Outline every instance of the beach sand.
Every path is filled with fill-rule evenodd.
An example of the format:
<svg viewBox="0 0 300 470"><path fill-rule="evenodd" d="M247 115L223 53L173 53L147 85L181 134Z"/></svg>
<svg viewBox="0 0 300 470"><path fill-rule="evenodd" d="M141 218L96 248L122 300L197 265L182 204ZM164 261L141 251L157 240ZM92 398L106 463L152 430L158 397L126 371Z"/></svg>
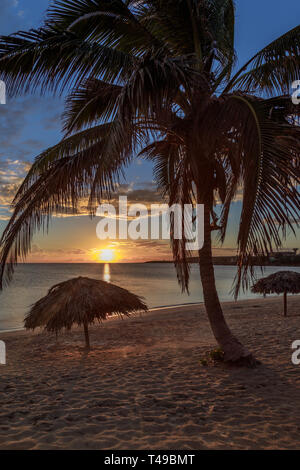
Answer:
<svg viewBox="0 0 300 470"><path fill-rule="evenodd" d="M195 305L156 311L124 320L112 319L91 329L92 352L88 356L83 353L83 332L78 328L60 337L57 345L54 337L47 334L19 332L0 334L0 339L6 342L8 364L0 366L0 449L159 449L168 450L191 449L300 449L300 366L291 364L292 342L300 339L300 296L289 297L289 318L282 317L282 298L263 299L223 304L228 323L234 332L264 364L255 369L238 369L219 364L203 366L200 359L215 345L203 306Z"/></svg>

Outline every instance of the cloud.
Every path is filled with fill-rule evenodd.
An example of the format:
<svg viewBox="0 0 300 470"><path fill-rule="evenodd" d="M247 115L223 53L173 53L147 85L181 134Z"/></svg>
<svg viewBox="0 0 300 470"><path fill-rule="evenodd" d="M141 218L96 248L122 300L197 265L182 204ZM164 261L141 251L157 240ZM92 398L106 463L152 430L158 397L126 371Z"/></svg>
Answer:
<svg viewBox="0 0 300 470"><path fill-rule="evenodd" d="M58 249L41 248L38 244L33 244L31 251L28 257L27 262L36 262L40 263L55 262L59 263L62 262L91 262L90 250L84 250L80 248Z"/></svg>
<svg viewBox="0 0 300 470"><path fill-rule="evenodd" d="M49 115L51 116L44 117L44 126L45 130L49 131L52 130L57 130L58 127L62 127L62 113L60 112L56 112L56 110L53 110L53 114Z"/></svg>
<svg viewBox="0 0 300 470"><path fill-rule="evenodd" d="M23 180L26 174L30 167L30 163L17 160L3 159L2 160L0 156L0 219L6 220L10 217L11 211L11 203L16 193L18 188Z"/></svg>
<svg viewBox="0 0 300 470"><path fill-rule="evenodd" d="M129 186L124 184L119 186L115 194L113 194L112 199L116 201L119 196L127 196L128 202L132 204L135 203L142 203L147 206L151 204L158 203L163 203L163 199L161 194L157 188L155 183L151 182L144 182L137 185L135 185L132 182Z"/></svg>
<svg viewBox="0 0 300 470"><path fill-rule="evenodd" d="M103 199L102 204L108 203L113 205L118 212L119 198L121 196L127 196L128 205L141 204L145 205L149 209L151 204L162 204L167 202L163 200L162 196L158 190L155 183L151 182L146 182L138 183L137 185L133 182L126 184L121 184L117 185L116 191L112 194L110 199ZM80 202L79 207L77 213L78 216L89 215L88 208L88 199L85 199ZM69 215L67 214L73 215L71 208L67 208L67 210L62 211L62 216Z"/></svg>
<svg viewBox="0 0 300 470"><path fill-rule="evenodd" d="M0 105L0 156L5 156L11 158L17 158L21 160L32 159L43 150L53 144L53 136L51 142L49 146L49 136L51 136L49 128L49 120L54 119L53 124L53 130L55 121L57 134L55 138L55 144L59 140L61 136L60 132L61 124L57 119L57 108L63 104L51 98L40 98L31 96L24 98L7 98L7 105Z"/></svg>
<svg viewBox="0 0 300 470"><path fill-rule="evenodd" d="M11 158L17 158L22 159L29 154L34 155L29 145L31 139L22 140L23 132L26 121L26 116L36 104L29 99L25 99L21 101L17 100L0 106L0 156L5 156Z"/></svg>
<svg viewBox="0 0 300 470"><path fill-rule="evenodd" d="M0 219L5 220L10 217L10 204L18 188L30 167L32 159L50 145L44 141L49 139L48 134L44 132L47 125L47 121L52 115L57 113L56 101L44 98L40 99L32 97L7 100L7 105L0 105ZM43 107L47 109L47 117L40 113ZM55 140L59 140L58 134Z"/></svg>
<svg viewBox="0 0 300 470"><path fill-rule="evenodd" d="M25 12L21 9L19 9L19 0L1 0L1 4L0 27L0 34L2 35L9 34L13 31L15 31L21 28L24 20L24 16Z"/></svg>

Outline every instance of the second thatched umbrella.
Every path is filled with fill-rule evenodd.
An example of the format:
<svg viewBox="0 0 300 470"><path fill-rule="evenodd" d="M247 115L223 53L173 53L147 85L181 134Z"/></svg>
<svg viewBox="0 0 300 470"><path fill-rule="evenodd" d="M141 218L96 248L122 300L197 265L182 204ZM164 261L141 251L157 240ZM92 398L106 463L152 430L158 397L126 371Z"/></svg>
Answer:
<svg viewBox="0 0 300 470"><path fill-rule="evenodd" d="M79 277L56 285L51 288L46 296L33 305L24 322L25 328L32 329L43 327L50 332L57 332L63 329L71 329L74 324L84 327L86 346L89 350L90 344L88 326L97 320L100 321L105 320L108 314L128 315L137 311L147 311L147 306L141 298L129 291L112 284L102 281L83 277Z"/></svg>
<svg viewBox="0 0 300 470"><path fill-rule="evenodd" d="M279 294L284 294L284 316L287 316L287 294L300 294L300 273L295 272L291 271L279 271L279 272L272 274L265 278L260 279L257 283L252 286L251 291L254 293L260 293L265 295L274 293Z"/></svg>

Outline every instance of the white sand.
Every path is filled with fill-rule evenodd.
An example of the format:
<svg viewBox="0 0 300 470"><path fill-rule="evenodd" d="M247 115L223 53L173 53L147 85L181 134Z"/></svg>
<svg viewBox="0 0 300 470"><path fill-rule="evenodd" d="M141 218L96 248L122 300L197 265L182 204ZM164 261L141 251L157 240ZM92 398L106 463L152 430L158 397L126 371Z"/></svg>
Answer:
<svg viewBox="0 0 300 470"><path fill-rule="evenodd" d="M274 298L223 304L230 327L264 364L256 369L236 369L221 365L205 367L199 362L206 350L215 346L202 305L158 311L123 321L114 319L92 329L91 339L94 349L87 357L83 352L83 332L78 329L61 337L57 346L53 337L46 334L18 332L0 335L7 345L8 364L0 367L0 391L1 395L0 420L0 449L193 449L300 449L300 366L294 366L291 361L291 343L300 338L300 297L290 297L289 302L289 318L282 318L282 299Z"/></svg>

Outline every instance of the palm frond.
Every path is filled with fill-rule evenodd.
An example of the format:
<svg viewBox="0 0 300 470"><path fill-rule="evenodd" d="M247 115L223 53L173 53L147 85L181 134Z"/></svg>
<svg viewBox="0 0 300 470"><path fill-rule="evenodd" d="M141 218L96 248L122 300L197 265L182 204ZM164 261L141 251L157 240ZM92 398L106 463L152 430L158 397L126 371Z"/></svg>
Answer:
<svg viewBox="0 0 300 470"><path fill-rule="evenodd" d="M90 41L95 41L128 53L140 56L152 49L154 47L161 49L165 45L158 40L145 25L140 22L138 14L139 8L138 2L125 2L121 0L83 0L79 1L69 0L55 0L48 10L47 15L46 24L58 26L62 29L71 32L78 33Z"/></svg>
<svg viewBox="0 0 300 470"><path fill-rule="evenodd" d="M170 219L171 244L178 281L183 291L189 291L190 266L189 260L191 256L190 252L186 247L188 240L192 238L187 231L187 225L185 221L186 214L184 209L186 204L193 206L195 199L193 189L193 179L190 167L187 163L187 157L185 147L175 134L167 136L164 140L154 142L142 150L140 154L149 159L154 163L154 176L162 195L167 197L170 208L176 205L181 208L182 217L181 224L182 238L176 238L175 225L175 221L178 227L178 220L176 220L176 214L170 213Z"/></svg>
<svg viewBox="0 0 300 470"><path fill-rule="evenodd" d="M248 126L241 137L244 141L244 148L242 160L243 198L242 212L238 237L239 267L235 292L237 297L241 283L245 289L248 285L248 271L253 274L252 267L254 258L262 259L275 249L280 247L287 228L294 232L294 228L298 223L300 204L300 198L297 186L300 182L298 169L300 128L290 125L287 119L278 121L276 117L276 111L273 116L271 111L282 103L282 99L258 100L248 97L233 96L231 100L240 102L240 106L248 108L249 112Z"/></svg>
<svg viewBox="0 0 300 470"><path fill-rule="evenodd" d="M2 236L1 242L0 275L0 288L11 279L14 269L20 258L23 261L30 250L33 235L38 230L47 231L52 217L64 213L77 213L80 200L90 197L92 192L94 200L89 202L89 211L94 215L96 207L92 206L100 202L102 197L107 198L115 189L115 185L119 180L122 170L126 164L126 156L127 150L124 145L122 154L120 145L116 154L113 154L114 146L109 145L109 136L70 156L62 156L67 149L63 146L51 150L58 155L49 163L45 154L44 167L48 167L41 174L37 173L30 176L19 192L14 205L14 212Z"/></svg>
<svg viewBox="0 0 300 470"><path fill-rule="evenodd" d="M72 156L81 155L82 152L90 152L85 154L86 158L89 154L93 158L93 153L97 144L103 145L103 143L110 133L112 133L117 124L113 122L97 126L83 131L68 138L64 139L53 147L51 147L37 156L33 164L28 172L15 197L13 203L17 203L23 194L27 192L32 184L58 160ZM93 160L90 160L92 165Z"/></svg>
<svg viewBox="0 0 300 470"><path fill-rule="evenodd" d="M256 54L237 72L225 88L224 93L227 93L234 88L242 88L246 91L251 92L258 90L267 92L270 94L277 92L284 94L289 92L292 80L300 79L300 26L297 26L272 42ZM267 73L271 74L270 78Z"/></svg>
<svg viewBox="0 0 300 470"><path fill-rule="evenodd" d="M0 76L6 83L10 95L17 95L22 93L34 92L39 88L42 93L48 91L52 92L63 91L67 88L79 86L89 76L101 79L112 83L118 80L126 80L133 70L134 58L118 50L95 42L87 41L74 33L60 30L54 27L49 27L27 32L19 32L13 36L0 36Z"/></svg>
<svg viewBox="0 0 300 470"><path fill-rule="evenodd" d="M122 90L121 86L109 84L97 79L88 79L73 91L66 100L66 108L64 114L64 128L67 133L79 130L95 123L96 121L109 122L115 119L117 108L117 100Z"/></svg>

